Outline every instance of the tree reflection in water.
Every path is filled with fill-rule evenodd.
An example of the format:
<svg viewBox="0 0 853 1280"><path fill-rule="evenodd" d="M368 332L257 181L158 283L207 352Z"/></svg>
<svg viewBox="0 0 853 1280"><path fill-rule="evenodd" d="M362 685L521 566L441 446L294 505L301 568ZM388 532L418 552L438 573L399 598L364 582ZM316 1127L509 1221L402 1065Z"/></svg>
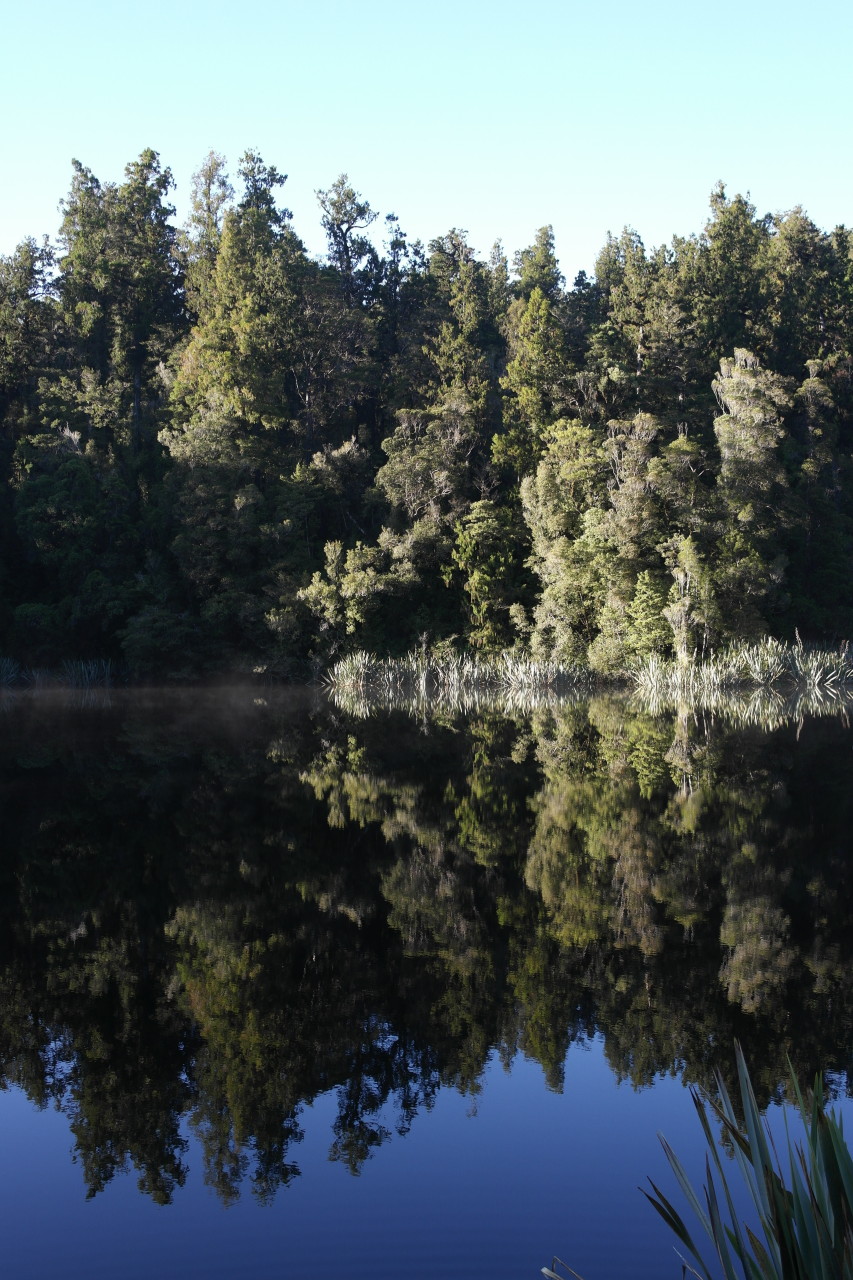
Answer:
<svg viewBox="0 0 853 1280"><path fill-rule="evenodd" d="M851 738L839 718L779 724L772 733L714 710L644 708L619 698L524 709L486 705L470 714L387 711L358 718L307 694L116 694L102 703L20 696L3 703L3 940L0 944L0 1066L4 1081L66 1111L90 1196L131 1166L145 1194L167 1203L186 1178L184 1119L202 1143L207 1181L227 1203L248 1186L263 1201L297 1175L301 1110L321 1093L337 1091L330 1155L355 1173L394 1129L403 1134L443 1086L476 1095L490 1055L526 1054L541 1064L550 1088L561 1089L567 1046L601 1032L612 1071L639 1087L666 1071L709 1085L714 1067L730 1071L732 1040L741 1039L763 1100L779 1092L789 1054L799 1078L847 1069L853 1014L851 963Z"/></svg>

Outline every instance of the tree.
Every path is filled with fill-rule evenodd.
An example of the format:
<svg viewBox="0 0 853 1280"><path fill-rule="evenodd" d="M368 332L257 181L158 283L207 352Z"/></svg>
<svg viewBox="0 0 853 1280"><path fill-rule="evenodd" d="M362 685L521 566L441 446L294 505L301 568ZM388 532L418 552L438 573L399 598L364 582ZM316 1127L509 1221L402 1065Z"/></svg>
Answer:
<svg viewBox="0 0 853 1280"><path fill-rule="evenodd" d="M225 157L211 149L192 179L190 215L182 239L182 246L186 261L187 304L197 317L214 305L213 293L216 264L220 247L225 213L235 194L227 174Z"/></svg>
<svg viewBox="0 0 853 1280"><path fill-rule="evenodd" d="M23 407L33 401L39 377L43 376L52 354L52 332L55 321L51 275L55 260L53 251L46 240L40 244L30 238L21 243L12 255L0 257L0 424L13 404Z"/></svg>
<svg viewBox="0 0 853 1280"><path fill-rule="evenodd" d="M717 557L716 578L723 611L732 635L757 635L785 606L785 573L787 561L784 532L791 519L788 482L779 456L779 445L784 433L783 414L791 407L791 389L785 379L762 368L751 352L738 348L733 357L723 359L713 388L724 414L714 421L721 461L718 485L724 520Z"/></svg>
<svg viewBox="0 0 853 1280"><path fill-rule="evenodd" d="M613 565L613 548L606 531L607 517L604 509L607 482L606 459L600 435L578 421L556 422L536 472L521 483L521 503L532 541L531 567L543 585L534 612L534 626L531 638L534 652L572 662L583 658L595 635Z"/></svg>
<svg viewBox="0 0 853 1280"><path fill-rule="evenodd" d="M463 232L453 229L447 235L430 243L429 272L436 284L445 314L438 324L437 331L425 344L433 369L431 392L439 397L445 392L464 392L474 410L481 418L487 413L491 376L489 349L499 341L489 311L489 279L481 264L477 262Z"/></svg>
<svg viewBox="0 0 853 1280"><path fill-rule="evenodd" d="M286 179L251 150L240 159L241 198L225 212L221 239L210 284L210 304L202 312L180 360L172 392L173 424L161 437L175 465L168 481L178 528L172 545L189 601L202 620L211 647L220 642L231 655L247 646L260 654L273 640L265 618L274 603L279 629L290 640L281 624L284 594L292 598L311 559L303 534L313 506L316 487L300 456L304 453L295 429L300 407L297 385L304 274L310 270L302 245L291 228L289 213L277 205L276 192Z"/></svg>
<svg viewBox="0 0 853 1280"><path fill-rule="evenodd" d="M671 645L671 632L664 616L668 590L667 584L648 570L643 570L638 576L633 597L627 609L630 622L629 644L634 653L641 657L654 653L665 653Z"/></svg>
<svg viewBox="0 0 853 1280"><path fill-rule="evenodd" d="M520 605L525 594L520 552L524 545L520 530L508 511L489 500L475 501L455 527L456 537L452 555L453 564L461 576L463 588L468 598L467 607L469 618L468 640L475 648L496 649L504 647L511 641L510 614L513 605Z"/></svg>
<svg viewBox="0 0 853 1280"><path fill-rule="evenodd" d="M91 368L104 386L112 382L121 390L121 416L129 420L131 448L138 452L144 443L150 445L164 393L156 372L182 329L183 315L180 272L176 252L176 232L169 220L175 209L165 201L173 184L171 171L161 169L158 154L148 149L126 167L124 183L102 185L91 172L75 160L71 191L62 205L58 290L61 314L75 368Z"/></svg>
<svg viewBox="0 0 853 1280"><path fill-rule="evenodd" d="M712 215L697 246L697 252L687 257L690 291L694 298L694 314L701 342L713 362L723 359L734 349L753 345L759 336L763 306L762 280L772 223L770 216L757 217L755 206L746 198L739 194L729 199L723 183L718 183L710 197Z"/></svg>
<svg viewBox="0 0 853 1280"><path fill-rule="evenodd" d="M832 358L826 362L808 360L808 375L794 393L794 413L788 451L788 464L798 520L795 538L791 539L789 576L791 597L791 615L802 631L822 635L834 632L846 635L853 624L850 565L853 561L853 513L848 502L850 462L839 442L844 415L838 402L840 388L833 374L839 363Z"/></svg>
<svg viewBox="0 0 853 1280"><path fill-rule="evenodd" d="M677 660L683 664L690 663L698 651L704 656L709 646L727 627L719 605L712 572L693 538L685 535L674 535L662 548L665 562L673 580L666 605L661 612L669 626Z"/></svg>
<svg viewBox="0 0 853 1280"><path fill-rule="evenodd" d="M316 193L322 213L322 223L329 245L329 262L337 272L349 305L367 302L375 288L379 265L378 256L370 240L360 233L368 229L378 216L350 184L347 174L341 174L328 190L321 190Z"/></svg>
<svg viewBox="0 0 853 1280"><path fill-rule="evenodd" d="M514 263L515 270L518 278L516 288L520 298L527 302L535 289L552 304L558 302L564 278L560 271L556 256L553 229L549 224L538 230L533 244L517 253Z"/></svg>
<svg viewBox="0 0 853 1280"><path fill-rule="evenodd" d="M513 325L509 345L509 362L501 385L506 394L503 431L493 438L493 457L497 463L508 463L520 478L532 470L541 454L542 440L547 430L563 413L569 400L567 385L571 378L571 365L568 357L566 336L557 316L554 305L539 287L534 286L522 311L515 307L511 313Z"/></svg>

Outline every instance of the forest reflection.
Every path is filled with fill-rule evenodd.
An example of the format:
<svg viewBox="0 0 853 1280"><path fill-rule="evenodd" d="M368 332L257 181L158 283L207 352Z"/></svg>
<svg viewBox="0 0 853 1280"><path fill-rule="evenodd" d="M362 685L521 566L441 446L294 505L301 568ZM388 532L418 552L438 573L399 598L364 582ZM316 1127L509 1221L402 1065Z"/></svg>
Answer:
<svg viewBox="0 0 853 1280"><path fill-rule="evenodd" d="M853 688L840 684L785 686L767 684L736 691L724 686L712 692L704 691L701 700L678 698L665 693L623 690L624 696L633 709L653 715L712 715L734 726L755 726L769 730L810 717L848 717L853 709ZM587 704L590 694L585 688L558 694L546 687L508 690L500 687L480 687L468 685L449 692L439 688L426 691L414 687L386 692L365 691L344 686L331 689L331 697L337 707L353 717L361 719L397 709L427 723L439 716L468 716L490 712L530 715L537 712Z"/></svg>
<svg viewBox="0 0 853 1280"><path fill-rule="evenodd" d="M831 1087L844 1087L853 1035L850 877L853 740L842 717L820 719L801 705L763 731L754 720L711 709L649 709L617 696L523 709L488 704L461 716L451 708L387 710L359 716L314 696L194 691L167 695L116 693L87 701L20 694L2 702L2 941L0 945L0 1073L40 1105L57 1104L67 1115L90 1196L120 1171L134 1168L142 1191L166 1203L186 1179L186 1121L201 1143L207 1183L228 1203L246 1189L266 1201L297 1174L301 1110L321 1093L337 1093L330 1154L356 1174L376 1147L407 1129L443 1087L476 1095L493 1054L508 1062L520 1052L540 1063L548 1087L560 1090L568 1047L601 1033L612 1072L640 1088L665 1071L708 1084L715 1066L728 1073L735 1037L743 1043L763 1102L779 1092L789 1058L803 1079L824 1068Z"/></svg>

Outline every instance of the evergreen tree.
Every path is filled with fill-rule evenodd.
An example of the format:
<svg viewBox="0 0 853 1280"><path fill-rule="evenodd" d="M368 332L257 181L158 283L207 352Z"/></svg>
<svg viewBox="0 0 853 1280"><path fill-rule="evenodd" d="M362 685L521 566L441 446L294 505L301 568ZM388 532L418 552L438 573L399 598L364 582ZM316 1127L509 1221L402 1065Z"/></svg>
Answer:
<svg viewBox="0 0 853 1280"><path fill-rule="evenodd" d="M733 358L723 359L713 389L724 412L714 423L721 459L718 487L722 506L723 523L716 559L716 577L721 604L732 634L743 636L758 635L771 620L778 619L786 607L787 532L793 517L788 483L778 450L784 433L783 415L791 406L791 390L785 379L762 368L755 356L743 349L737 349Z"/></svg>
<svg viewBox="0 0 853 1280"><path fill-rule="evenodd" d="M322 223L329 245L328 261L338 274L348 302L352 305L369 301L375 292L379 271L378 255L369 239L361 233L369 228L378 216L349 183L348 175L341 174L330 189L316 192L322 213Z"/></svg>
<svg viewBox="0 0 853 1280"><path fill-rule="evenodd" d="M119 443L126 425L129 446L137 452L145 444L150 445L163 399L163 386L156 373L181 331L183 316L180 273L176 252L176 233L169 220L175 211L166 201L173 184L171 171L161 169L158 154L148 149L126 167L124 183L102 185L91 172L75 160L71 191L62 206L58 291L70 362L75 370L91 369L100 386L115 386L119 396L119 418L112 430Z"/></svg>
<svg viewBox="0 0 853 1280"><path fill-rule="evenodd" d="M210 310L214 304L213 291L217 260L221 242L225 211L235 196L225 168L225 157L211 150L192 179L191 192L191 211L181 242L186 264L186 282L187 304L197 318Z"/></svg>

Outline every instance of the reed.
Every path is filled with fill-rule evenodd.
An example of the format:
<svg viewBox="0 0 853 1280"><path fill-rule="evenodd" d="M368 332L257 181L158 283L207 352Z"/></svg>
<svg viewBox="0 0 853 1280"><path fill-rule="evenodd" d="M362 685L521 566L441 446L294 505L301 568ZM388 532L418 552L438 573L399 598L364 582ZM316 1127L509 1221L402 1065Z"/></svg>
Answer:
<svg viewBox="0 0 853 1280"><path fill-rule="evenodd" d="M849 711L853 705L853 657L846 643L833 650L766 639L756 643L735 645L702 660L679 663L654 654L634 664L626 676L638 705L653 713L667 713L686 706L719 714L738 724L772 728L807 715L834 715ZM604 686L626 683L625 679L609 680L583 666L536 660L511 652L485 657L468 652L439 653L419 648L399 658L382 658L360 651L339 660L328 672L324 680L338 704L357 715L366 715L377 706L403 708L416 715L430 707L453 712L473 711L492 705L519 712L583 697Z"/></svg>
<svg viewBox="0 0 853 1280"><path fill-rule="evenodd" d="M84 689L109 687L113 681L113 665L109 659L96 659L78 661L64 660L60 668L59 677L60 683L73 688Z"/></svg>
<svg viewBox="0 0 853 1280"><path fill-rule="evenodd" d="M713 1270L680 1213L650 1179L652 1192L645 1195L694 1260L683 1260L685 1269L704 1280L713 1280L720 1269L726 1280L836 1280L853 1279L853 1159L844 1139L842 1123L833 1110L826 1111L820 1077L805 1095L791 1069L791 1090L803 1126L804 1141L793 1141L786 1126L785 1160L780 1160L756 1100L741 1048L735 1045L744 1124L740 1123L721 1077L717 1074L717 1099L693 1091L693 1098L708 1147L703 1193L696 1192L673 1150L662 1136L666 1156L691 1209L713 1248L719 1268ZM731 1175L738 1172L746 1186L753 1223L742 1222L736 1210ZM709 1116L720 1122L723 1144L733 1153L734 1165L724 1166Z"/></svg>
<svg viewBox="0 0 853 1280"><path fill-rule="evenodd" d="M70 688L83 690L111 688L116 682L117 674L113 663L108 659L76 660L63 660L58 668L22 666L16 659L0 656L0 688L12 689L19 688L32 690Z"/></svg>
<svg viewBox="0 0 853 1280"><path fill-rule="evenodd" d="M597 680L587 668L534 660L511 653L503 653L494 657L482 657L466 652L435 655L426 650L414 650L400 658L379 658L360 651L343 658L329 670L326 681L333 691L364 695L381 693L408 696L417 691L427 697L461 696L475 691L498 690L511 693L550 692L555 693L593 687Z"/></svg>
<svg viewBox="0 0 853 1280"><path fill-rule="evenodd" d="M833 650L767 638L757 643L734 645L706 659L680 663L654 654L632 665L626 679L638 707L661 715L686 706L720 715L736 724L771 729L809 715L837 715L853 708L853 657L846 643ZM493 706L509 711L523 712L581 698L604 686L625 685L625 679L609 680L583 666L536 660L511 652L485 657L468 652L439 653L419 648L399 658L382 658L360 651L339 660L324 678L336 702L344 709L364 717L377 707L400 708L419 715L430 709L461 713Z"/></svg>
<svg viewBox="0 0 853 1280"><path fill-rule="evenodd" d="M0 657L0 687L9 688L21 682L22 674L20 665L15 659L7 657Z"/></svg>
<svg viewBox="0 0 853 1280"><path fill-rule="evenodd" d="M666 660L655 654L639 661L631 668L630 676L637 690L658 697L705 702L723 692L750 689L796 688L827 693L853 685L853 657L846 642L835 650L767 638L757 643L734 645L706 659L683 662Z"/></svg>
<svg viewBox="0 0 853 1280"><path fill-rule="evenodd" d="M589 691L579 690L557 693L544 689L509 689L490 685L484 686L469 686L425 692L417 688L365 689L337 686L330 689L331 698L341 710L357 719L366 719L380 711L401 711L420 721L447 716L453 717L492 712L504 715L529 715L544 708L552 709L589 700Z"/></svg>
<svg viewBox="0 0 853 1280"><path fill-rule="evenodd" d="M360 651L342 659L329 671L326 682L336 703L348 713L363 719L379 709L400 709L419 719L438 714L462 715L497 708L503 713L530 713L540 707L587 697L597 680L588 669L531 660L507 653L488 659L464 652L436 655L417 649L400 658L377 658Z"/></svg>

